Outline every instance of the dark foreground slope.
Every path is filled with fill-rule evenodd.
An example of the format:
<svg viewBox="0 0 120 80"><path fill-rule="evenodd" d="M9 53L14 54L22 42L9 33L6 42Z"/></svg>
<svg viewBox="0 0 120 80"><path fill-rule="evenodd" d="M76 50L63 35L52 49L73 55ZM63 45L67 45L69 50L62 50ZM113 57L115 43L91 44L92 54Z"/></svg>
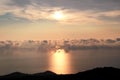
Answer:
<svg viewBox="0 0 120 80"><path fill-rule="evenodd" d="M52 72L48 71L42 73L32 74L25 74L17 72L7 75L3 76L0 77L0 80L120 80L120 69L109 67L105 67L103 68L97 68L83 72L80 72L76 74L70 74L62 75L58 75Z"/></svg>

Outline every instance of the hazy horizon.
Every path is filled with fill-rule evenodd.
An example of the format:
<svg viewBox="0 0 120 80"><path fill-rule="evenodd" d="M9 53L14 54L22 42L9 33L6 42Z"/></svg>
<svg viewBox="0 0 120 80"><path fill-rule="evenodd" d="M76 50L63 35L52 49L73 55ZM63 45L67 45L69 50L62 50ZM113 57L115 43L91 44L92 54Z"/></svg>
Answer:
<svg viewBox="0 0 120 80"><path fill-rule="evenodd" d="M5 74L6 74L18 71L18 72L29 73L34 73L43 72L49 70L54 72L58 74L66 74L75 73L98 67L113 67L120 68L120 63L118 62L120 59L120 38L118 38L114 40L110 39L104 40L90 39L72 40L64 40L60 41L56 40L49 40L35 41L31 40L25 41L0 41L0 65L1 63L0 70L0 75Z"/></svg>

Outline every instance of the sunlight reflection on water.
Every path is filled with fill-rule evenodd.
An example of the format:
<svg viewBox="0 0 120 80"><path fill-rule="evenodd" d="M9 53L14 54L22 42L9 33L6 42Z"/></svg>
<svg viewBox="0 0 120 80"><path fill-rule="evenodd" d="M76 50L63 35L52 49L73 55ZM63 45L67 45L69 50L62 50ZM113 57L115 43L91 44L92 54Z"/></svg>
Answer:
<svg viewBox="0 0 120 80"><path fill-rule="evenodd" d="M57 52L53 52L55 53L51 56L50 57L50 63L49 61L50 65L50 70L55 72L59 74L63 74L62 73L66 74L70 72L70 59L69 61L70 55L65 52L64 49L59 49L57 50L55 51Z"/></svg>

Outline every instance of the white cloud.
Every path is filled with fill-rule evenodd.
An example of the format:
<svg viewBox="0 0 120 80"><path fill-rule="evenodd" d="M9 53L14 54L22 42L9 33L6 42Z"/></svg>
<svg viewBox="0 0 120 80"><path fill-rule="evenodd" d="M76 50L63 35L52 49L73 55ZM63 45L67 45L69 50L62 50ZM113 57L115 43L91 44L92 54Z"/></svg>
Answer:
<svg viewBox="0 0 120 80"><path fill-rule="evenodd" d="M98 19L98 17L102 16L102 15L110 17L115 17L120 16L120 10L113 11L99 12L94 11L90 10L81 11L79 10L68 9L64 9L61 7L54 7L39 5L34 3L23 7L12 5L7 5L7 3L11 3L11 1L9 0L1 0L0 7L0 15L2 15L6 13L10 13L14 15L15 17L28 19L29 20L35 21L43 19L43 20L47 19L48 20L54 20L54 18L52 17L54 13L54 12L58 11L62 11L64 16L66 17L62 20L60 20L57 22L64 23L79 23L83 24L86 23L84 24L88 23L101 24L107 23L103 21Z"/></svg>
<svg viewBox="0 0 120 80"><path fill-rule="evenodd" d="M115 17L120 16L120 10L115 10L111 11L103 12L99 13L99 15L102 15L110 17Z"/></svg>

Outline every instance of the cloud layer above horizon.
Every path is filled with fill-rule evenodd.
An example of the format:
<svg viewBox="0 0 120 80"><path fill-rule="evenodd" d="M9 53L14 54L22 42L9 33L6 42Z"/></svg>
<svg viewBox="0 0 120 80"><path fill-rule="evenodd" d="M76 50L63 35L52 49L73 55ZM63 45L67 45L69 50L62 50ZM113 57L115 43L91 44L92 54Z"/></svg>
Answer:
<svg viewBox="0 0 120 80"><path fill-rule="evenodd" d="M14 18L15 20L20 19L31 21L36 21L47 20L59 22L66 23L86 23L103 24L109 24L107 23L114 24L119 24L120 22L120 1L118 0L110 0L106 1L102 0L68 0L59 0L61 1L55 0L1 0L0 5L0 17L1 19L2 21L2 18L4 19L4 17L3 17L1 18L1 16L7 16L5 15L9 14L9 17L13 19ZM65 15L65 19L60 21L57 21L53 19L52 15L53 15L55 11L61 11Z"/></svg>

